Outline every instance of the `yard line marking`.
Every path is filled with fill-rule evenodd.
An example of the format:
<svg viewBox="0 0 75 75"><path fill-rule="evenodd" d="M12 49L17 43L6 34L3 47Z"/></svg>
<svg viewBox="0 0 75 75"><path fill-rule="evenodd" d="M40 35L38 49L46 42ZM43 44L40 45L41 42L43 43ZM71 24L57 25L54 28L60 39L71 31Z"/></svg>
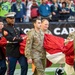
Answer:
<svg viewBox="0 0 75 75"><path fill-rule="evenodd" d="M50 68L46 68L45 72L54 72L55 71L57 67L48 67ZM20 69L16 69L14 73L14 75L20 75L21 71ZM28 74L26 75L32 75L33 74L32 69L28 69Z"/></svg>
<svg viewBox="0 0 75 75"><path fill-rule="evenodd" d="M46 68L45 72L54 72L55 71L57 67L54 67L50 68ZM20 69L16 69L15 72L15 74L13 75L20 75L20 71L21 73ZM33 74L32 69L28 69L28 74L26 75L32 75Z"/></svg>

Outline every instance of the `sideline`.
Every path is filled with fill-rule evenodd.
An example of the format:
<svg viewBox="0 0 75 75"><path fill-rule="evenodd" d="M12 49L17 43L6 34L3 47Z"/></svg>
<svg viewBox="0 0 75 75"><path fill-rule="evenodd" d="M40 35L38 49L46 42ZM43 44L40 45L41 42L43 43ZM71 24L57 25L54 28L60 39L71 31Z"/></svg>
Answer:
<svg viewBox="0 0 75 75"><path fill-rule="evenodd" d="M53 67L49 68L46 68L45 72L54 72L55 71L57 67ZM14 75L20 75L20 69L16 69ZM32 75L32 69L28 69L28 75ZM5 73L5 75L6 75L6 74Z"/></svg>

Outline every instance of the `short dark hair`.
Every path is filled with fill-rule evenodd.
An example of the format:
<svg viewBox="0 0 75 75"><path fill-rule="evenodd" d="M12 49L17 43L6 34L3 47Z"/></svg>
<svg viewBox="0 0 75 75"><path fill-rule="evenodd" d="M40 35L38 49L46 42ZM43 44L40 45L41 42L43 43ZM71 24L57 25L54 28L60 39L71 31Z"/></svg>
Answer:
<svg viewBox="0 0 75 75"><path fill-rule="evenodd" d="M42 20L39 18L35 18L34 20L33 18L33 23L36 23L37 20Z"/></svg>
<svg viewBox="0 0 75 75"><path fill-rule="evenodd" d="M64 3L66 7L67 3L66 2L62 2L62 6Z"/></svg>

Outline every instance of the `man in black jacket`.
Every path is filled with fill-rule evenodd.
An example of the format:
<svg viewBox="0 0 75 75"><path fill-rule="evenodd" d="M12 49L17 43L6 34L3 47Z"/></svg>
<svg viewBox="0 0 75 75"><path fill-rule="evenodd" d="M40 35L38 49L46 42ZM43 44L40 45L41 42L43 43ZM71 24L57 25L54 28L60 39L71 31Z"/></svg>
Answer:
<svg viewBox="0 0 75 75"><path fill-rule="evenodd" d="M2 40L2 33L3 23L0 19L0 75L5 75L6 69L7 69L6 65L5 52L4 45L7 44L3 41ZM3 42L4 42L4 43L3 44Z"/></svg>
<svg viewBox="0 0 75 75"><path fill-rule="evenodd" d="M21 68L21 75L27 75L28 66L26 57L20 53L19 46L20 46L19 43L25 38L21 38L20 35L25 33L20 29L22 28L17 27L14 25L15 21L14 15L15 17L15 12L11 12L7 14L6 13L6 17L7 25L3 28L2 32L4 37L7 39L8 43L6 47L6 55L8 58L8 63L9 61L8 66L8 75L14 75L14 74L15 69L16 65L17 60L20 64Z"/></svg>

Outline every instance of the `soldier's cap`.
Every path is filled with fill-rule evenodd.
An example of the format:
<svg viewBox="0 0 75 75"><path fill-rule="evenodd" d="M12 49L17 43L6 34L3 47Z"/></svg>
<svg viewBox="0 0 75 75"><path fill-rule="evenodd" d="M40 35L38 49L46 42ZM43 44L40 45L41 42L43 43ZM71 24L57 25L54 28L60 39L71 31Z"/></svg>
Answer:
<svg viewBox="0 0 75 75"><path fill-rule="evenodd" d="M5 17L8 18L14 18L16 13L14 12L10 12L7 14L5 14Z"/></svg>

